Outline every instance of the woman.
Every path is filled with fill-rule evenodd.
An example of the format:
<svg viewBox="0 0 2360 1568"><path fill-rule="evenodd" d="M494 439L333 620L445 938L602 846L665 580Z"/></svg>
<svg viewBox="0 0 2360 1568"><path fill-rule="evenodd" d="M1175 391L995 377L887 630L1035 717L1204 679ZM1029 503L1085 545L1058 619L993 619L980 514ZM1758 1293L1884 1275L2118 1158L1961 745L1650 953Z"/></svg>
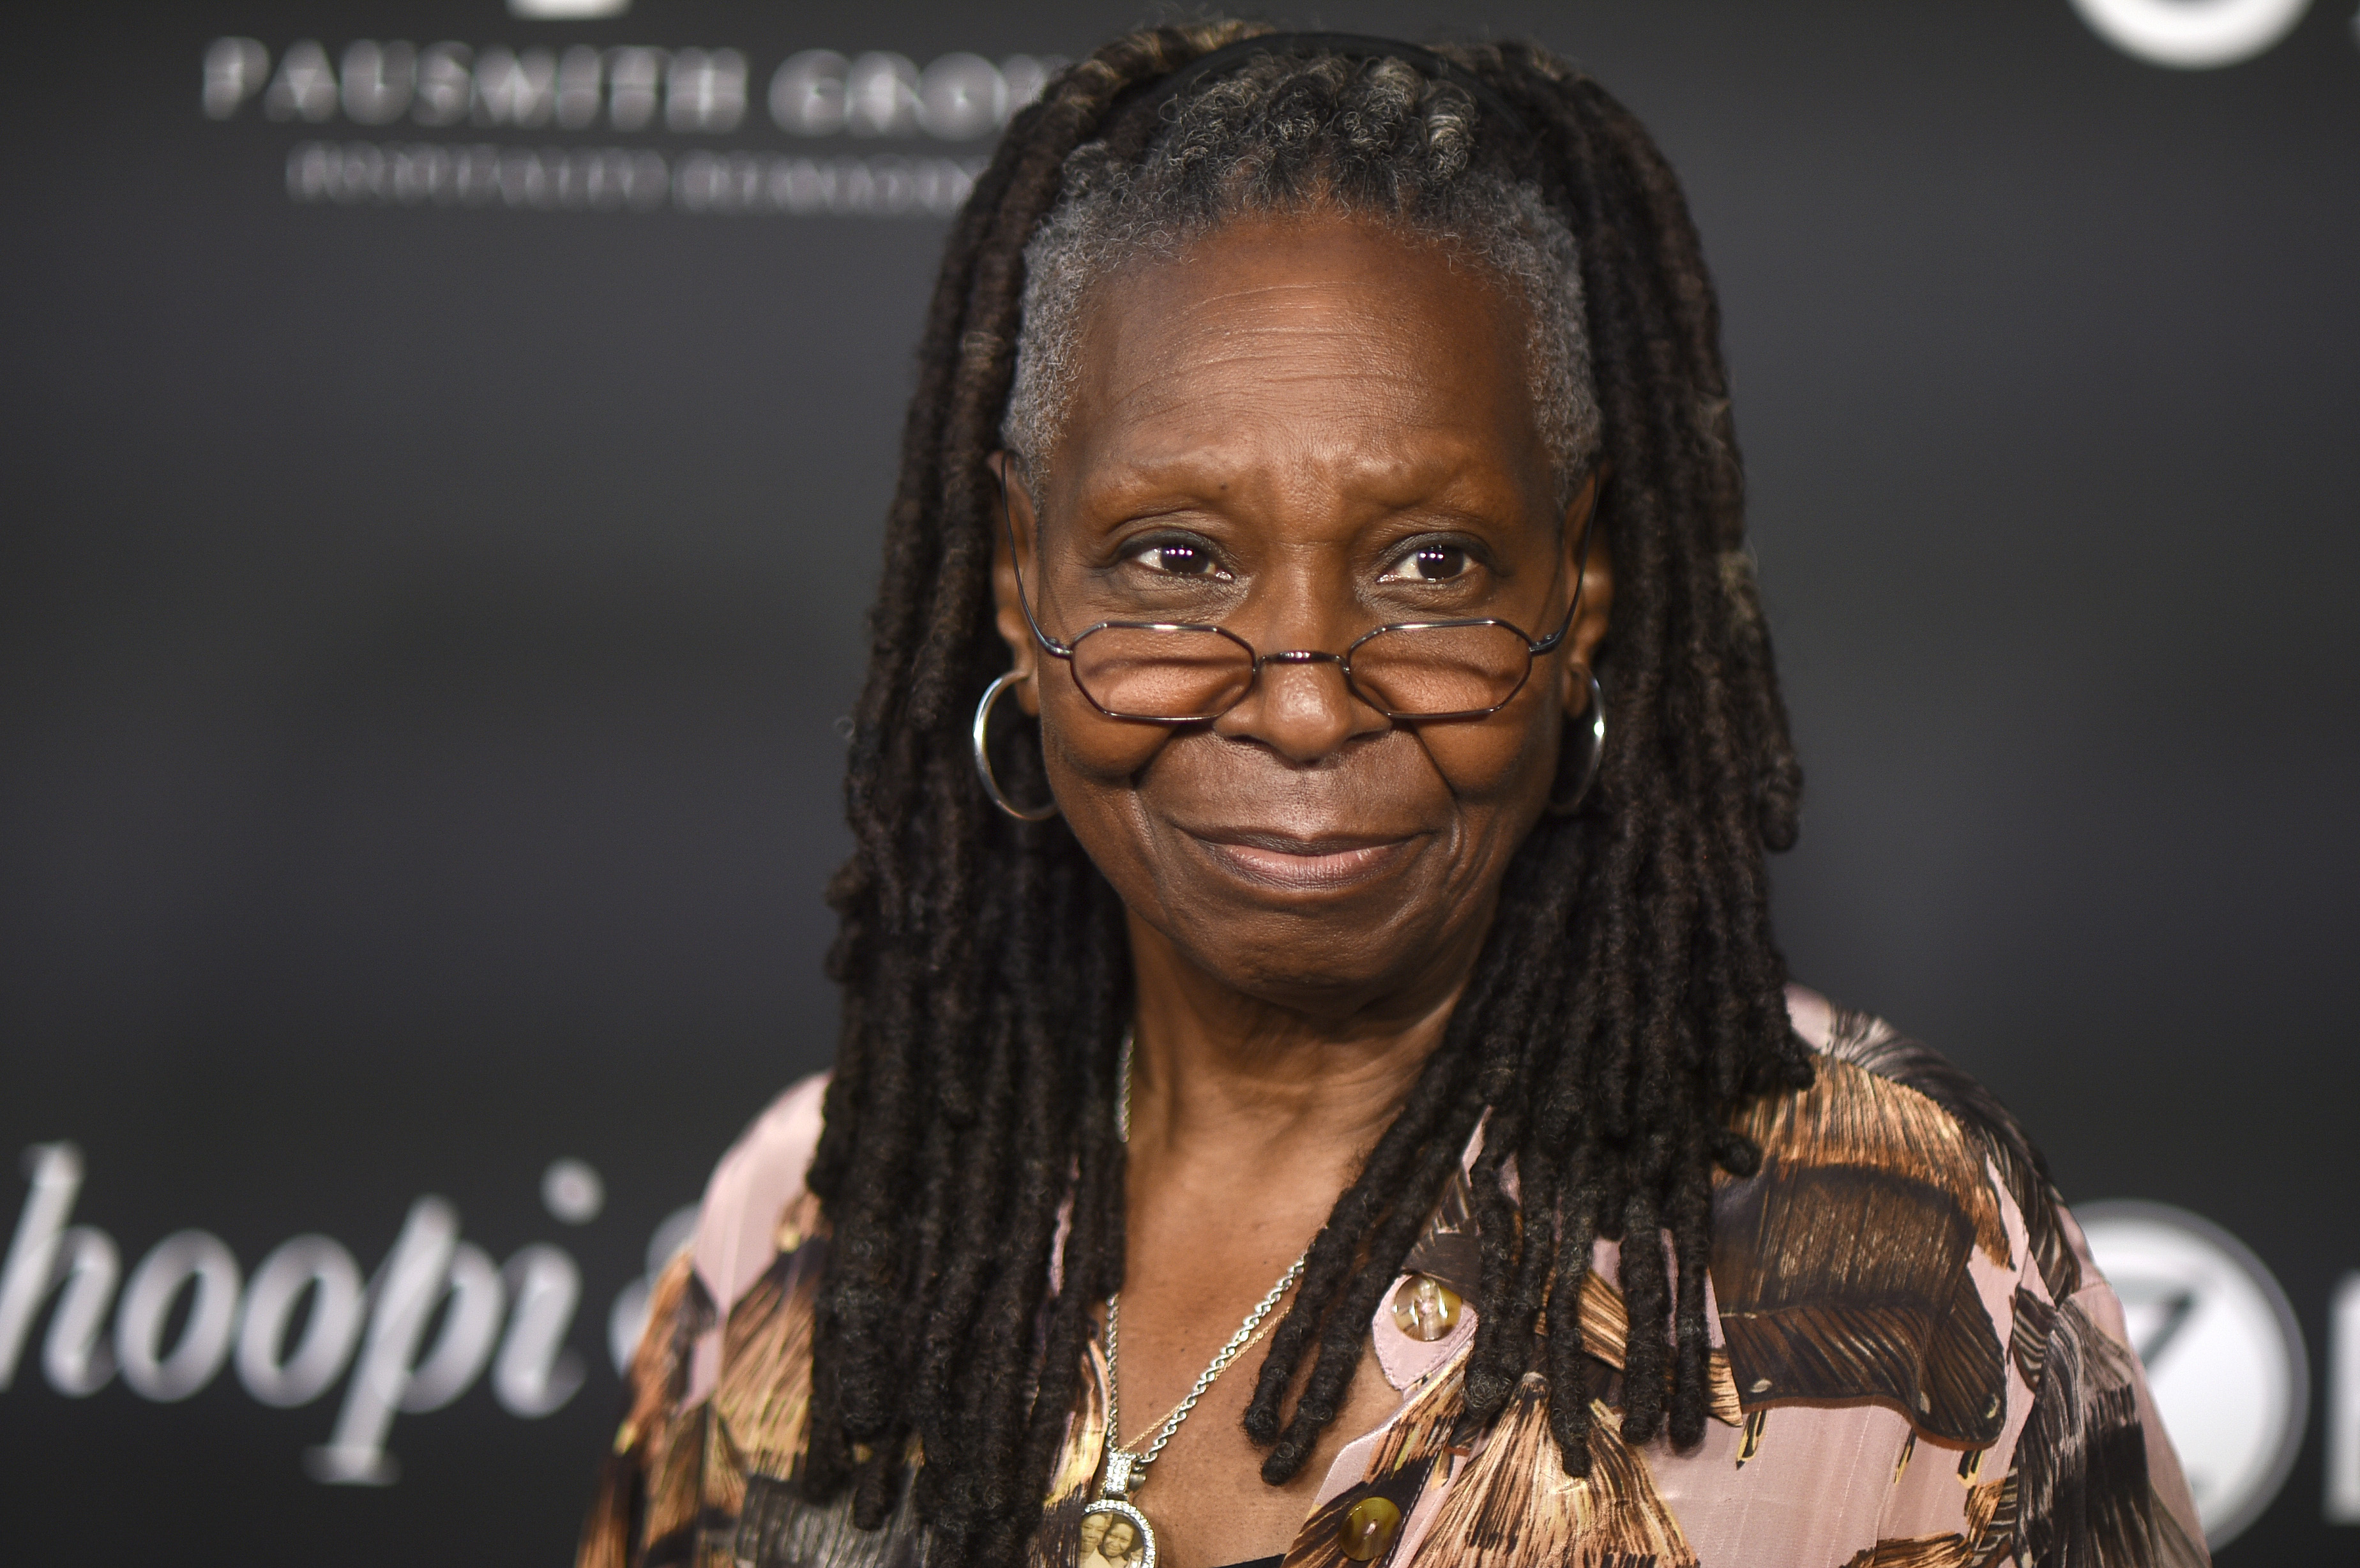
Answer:
<svg viewBox="0 0 2360 1568"><path fill-rule="evenodd" d="M2202 1563L2195 1516L2106 1287L2007 1115L1933 1054L1785 984L1767 920L1763 853L1794 839L1798 780L1748 563L1713 299L1677 185L1641 128L1594 84L1523 45L1448 50L1220 24L1133 34L1071 71L1014 124L955 233L932 308L849 772L857 853L835 886L845 1031L834 1075L791 1090L722 1161L690 1248L663 1279L583 1563Z"/></svg>

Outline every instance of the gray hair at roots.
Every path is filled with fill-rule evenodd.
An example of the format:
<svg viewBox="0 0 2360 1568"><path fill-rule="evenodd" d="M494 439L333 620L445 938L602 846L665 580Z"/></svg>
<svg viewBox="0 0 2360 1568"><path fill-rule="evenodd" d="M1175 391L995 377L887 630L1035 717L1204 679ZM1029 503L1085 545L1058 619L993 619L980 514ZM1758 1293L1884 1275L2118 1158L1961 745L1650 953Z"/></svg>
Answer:
<svg viewBox="0 0 2360 1568"><path fill-rule="evenodd" d="M1127 164L1102 140L1079 147L1065 159L1059 201L1029 242L1014 380L1000 435L1038 485L1075 383L1079 338L1095 288L1133 264L1171 259L1233 217L1326 211L1374 218L1475 260L1525 304L1529 323L1525 362L1541 434L1567 497L1589 473L1600 443L1600 417L1591 378L1577 239L1533 185L1509 178L1498 159L1479 157L1479 136L1499 134L1460 87L1428 79L1403 60L1261 56L1162 106L1163 122L1142 160Z"/></svg>

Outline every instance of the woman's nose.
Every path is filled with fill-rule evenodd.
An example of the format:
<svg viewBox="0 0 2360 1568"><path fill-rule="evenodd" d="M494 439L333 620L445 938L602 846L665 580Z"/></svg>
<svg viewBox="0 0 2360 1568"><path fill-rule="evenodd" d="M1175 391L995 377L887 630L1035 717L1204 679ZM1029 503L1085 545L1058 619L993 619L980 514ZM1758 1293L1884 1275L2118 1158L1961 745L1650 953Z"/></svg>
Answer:
<svg viewBox="0 0 2360 1568"><path fill-rule="evenodd" d="M1319 763L1356 736L1389 728L1390 720L1352 693L1338 657L1331 653L1300 652L1266 657L1255 683L1245 698L1214 724L1215 732L1229 738L1257 741L1291 762L1306 766Z"/></svg>

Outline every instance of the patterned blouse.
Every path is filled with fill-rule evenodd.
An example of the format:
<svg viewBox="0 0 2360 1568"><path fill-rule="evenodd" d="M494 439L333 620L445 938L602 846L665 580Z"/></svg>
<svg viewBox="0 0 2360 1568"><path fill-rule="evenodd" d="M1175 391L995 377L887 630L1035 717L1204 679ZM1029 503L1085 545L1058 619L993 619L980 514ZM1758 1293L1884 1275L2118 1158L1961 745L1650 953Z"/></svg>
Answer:
<svg viewBox="0 0 2360 1568"><path fill-rule="evenodd" d="M1565 1476L1535 1374L1487 1428L1461 1421L1460 1377L1479 1312L1464 1188L1447 1195L1369 1330L1398 1404L1383 1422L1341 1449L1283 1563L1288 1568L1580 1565L1584 1568L2201 1568L2209 1562L2190 1495L2127 1339L2121 1309L2020 1130L1987 1094L1930 1050L1796 987L1788 996L1796 1029L1821 1052L1815 1085L1754 1105L1741 1124L1765 1152L1755 1176L1717 1178L1709 1300L1712 1419L1697 1448L1622 1444L1610 1404L1594 1399L1590 1475ZM943 1562L908 1503L877 1532L852 1527L848 1503L806 1504L791 1481L807 1424L813 1301L828 1231L803 1181L819 1131L820 1080L790 1089L723 1160L707 1191L694 1242L662 1276L577 1568L918 1568ZM1077 1526L1106 1447L1104 1363L1097 1345L1032 1552L1033 1568L1076 1568ZM1600 1242L1580 1302L1583 1345L1611 1398L1627 1333L1615 1244Z"/></svg>

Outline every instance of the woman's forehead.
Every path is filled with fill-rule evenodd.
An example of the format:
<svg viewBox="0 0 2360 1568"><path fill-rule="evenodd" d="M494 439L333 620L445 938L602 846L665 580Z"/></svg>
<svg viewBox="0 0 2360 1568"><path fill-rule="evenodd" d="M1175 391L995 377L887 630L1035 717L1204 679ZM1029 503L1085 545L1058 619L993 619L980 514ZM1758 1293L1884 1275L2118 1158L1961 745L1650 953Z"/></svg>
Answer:
<svg viewBox="0 0 2360 1568"><path fill-rule="evenodd" d="M1365 367L1378 373L1421 369L1427 379L1490 377L1522 393L1528 324L1523 309L1480 262L1436 242L1370 220L1319 212L1236 219L1169 255L1134 259L1093 289L1077 348L1084 384L1119 395L1137 381L1244 359L1264 371L1336 345L1359 354L1405 355L1409 363L1376 360Z"/></svg>
<svg viewBox="0 0 2360 1568"><path fill-rule="evenodd" d="M1181 454L1315 463L1355 455L1363 467L1546 466L1527 376L1524 312L1480 266L1442 246L1348 217L1322 215L1236 221L1170 257L1133 265L1100 284L1079 338L1076 386L1055 464L1070 471L1156 463Z"/></svg>

